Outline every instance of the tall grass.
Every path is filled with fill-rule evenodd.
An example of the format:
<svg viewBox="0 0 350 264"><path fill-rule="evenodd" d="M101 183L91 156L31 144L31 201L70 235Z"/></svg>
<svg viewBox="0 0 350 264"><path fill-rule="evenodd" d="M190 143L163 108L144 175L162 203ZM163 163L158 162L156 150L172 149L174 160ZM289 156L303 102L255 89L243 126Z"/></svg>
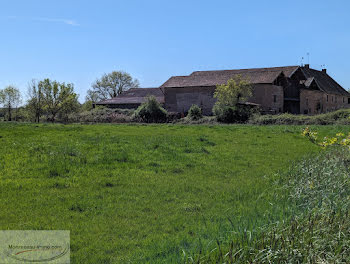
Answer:
<svg viewBox="0 0 350 264"><path fill-rule="evenodd" d="M282 175L275 183L280 188L276 195L275 200L280 201L279 206L285 201L287 206L285 209L289 217L283 221L279 222L251 231L246 230L233 233L233 238L223 243L216 240L216 245L209 250L188 257L185 252L184 263L191 263L350 263L350 222L349 218L350 200L350 179L349 175L350 155L348 149L338 147L330 151L304 161L292 167L287 173Z"/></svg>

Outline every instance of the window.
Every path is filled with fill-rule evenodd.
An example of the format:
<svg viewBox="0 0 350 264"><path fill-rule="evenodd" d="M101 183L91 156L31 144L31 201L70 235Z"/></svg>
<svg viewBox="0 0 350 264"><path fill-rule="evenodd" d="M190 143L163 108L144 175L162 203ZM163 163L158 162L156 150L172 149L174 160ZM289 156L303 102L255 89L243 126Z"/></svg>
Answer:
<svg viewBox="0 0 350 264"><path fill-rule="evenodd" d="M328 94L326 100L328 103L329 99Z"/></svg>
<svg viewBox="0 0 350 264"><path fill-rule="evenodd" d="M306 100L306 106L310 105L309 104L309 100L307 98Z"/></svg>
<svg viewBox="0 0 350 264"><path fill-rule="evenodd" d="M335 102L337 102L337 96L335 96Z"/></svg>
<svg viewBox="0 0 350 264"><path fill-rule="evenodd" d="M345 103L345 97L343 97L343 103Z"/></svg>
<svg viewBox="0 0 350 264"><path fill-rule="evenodd" d="M350 104L350 98L348 98L348 104Z"/></svg>
<svg viewBox="0 0 350 264"><path fill-rule="evenodd" d="M334 101L334 97L332 95L331 99L332 103Z"/></svg>
<svg viewBox="0 0 350 264"><path fill-rule="evenodd" d="M273 100L275 104L277 101L277 95L273 95Z"/></svg>

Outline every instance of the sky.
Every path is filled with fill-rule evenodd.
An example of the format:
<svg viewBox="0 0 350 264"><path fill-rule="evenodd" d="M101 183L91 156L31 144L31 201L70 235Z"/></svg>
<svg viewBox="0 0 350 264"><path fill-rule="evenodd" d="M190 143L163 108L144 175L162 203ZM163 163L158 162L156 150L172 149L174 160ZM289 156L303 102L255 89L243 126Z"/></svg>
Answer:
<svg viewBox="0 0 350 264"><path fill-rule="evenodd" d="M173 75L187 75L194 71L203 70L215 70L298 65L309 62L312 68L321 69L324 64L328 73L346 89L350 89L350 1L346 0L291 1L231 0L175 0L162 1L150 0L100 0L96 1L80 0L0 0L0 89L8 85L15 85L25 96L29 81L33 79L39 80L48 78L62 82L74 83L76 92L80 95L80 102L84 101L87 92L93 82L103 74L116 70L121 70L129 73L140 81L141 87L158 87Z"/></svg>

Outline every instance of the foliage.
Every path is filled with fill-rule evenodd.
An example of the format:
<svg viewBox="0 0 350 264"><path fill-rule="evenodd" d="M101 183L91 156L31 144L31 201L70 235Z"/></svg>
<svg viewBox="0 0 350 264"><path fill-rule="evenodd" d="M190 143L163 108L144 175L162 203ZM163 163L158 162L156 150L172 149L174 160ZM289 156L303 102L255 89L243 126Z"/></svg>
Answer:
<svg viewBox="0 0 350 264"><path fill-rule="evenodd" d="M69 122L76 123L124 123L131 122L131 115L133 114L133 110L125 109L112 109L100 107L95 107L97 108L87 111L83 111L78 113L74 113L70 115L69 116Z"/></svg>
<svg viewBox="0 0 350 264"><path fill-rule="evenodd" d="M130 74L122 71L114 71L108 74L104 74L101 78L96 80L92 85L92 90L88 90L88 100L95 102L108 99L115 97L119 95L123 92L131 88L139 88L139 83L137 79L133 79Z"/></svg>
<svg viewBox="0 0 350 264"><path fill-rule="evenodd" d="M28 99L26 107L26 109L28 112L29 116L32 116L32 119L36 121L35 122L39 123L40 122L40 118L43 113L43 104L44 104L43 100L42 85L38 85L38 83L36 80L32 80L29 84L28 89Z"/></svg>
<svg viewBox="0 0 350 264"><path fill-rule="evenodd" d="M19 90L13 86L7 86L7 87L1 90L0 91L0 104L1 104L7 109L8 115L8 121L12 121L12 112L13 108L17 108L18 106L21 102L21 95Z"/></svg>
<svg viewBox="0 0 350 264"><path fill-rule="evenodd" d="M68 118L69 114L75 111L79 108L79 104L77 99L78 97L76 93L74 93L74 85L72 84L60 83L56 81L52 81L49 79L45 79L39 82L38 86L39 86L42 93L43 109L46 113L49 121L55 122L58 113L65 122Z"/></svg>
<svg viewBox="0 0 350 264"><path fill-rule="evenodd" d="M283 114L277 115L257 115L259 114L254 115L250 118L249 123L259 125L329 125L333 124L348 125L350 124L350 109L342 109L336 111L312 116L302 115Z"/></svg>
<svg viewBox="0 0 350 264"><path fill-rule="evenodd" d="M182 263L182 249L189 254L214 247L216 238L220 241L249 238L249 234L274 221L281 221L285 218L284 201L273 194L280 189L279 185L273 185L277 172L286 170L292 162L304 156L314 156L322 150L301 136L300 127L288 126L201 125L195 126L171 125L113 125L107 124L99 125L24 124L0 123L0 230L44 230L48 229L71 230L71 249L72 263ZM333 126L314 128L322 135L349 131L348 127ZM230 251L221 244L221 249Z"/></svg>
<svg viewBox="0 0 350 264"><path fill-rule="evenodd" d="M252 96L252 87L249 82L249 81L244 79L241 75L238 75L228 81L227 84L217 85L214 96L217 100L213 108L213 112L217 117L218 121L226 123L242 122L246 122L249 118L252 112L250 108L243 104Z"/></svg>
<svg viewBox="0 0 350 264"><path fill-rule="evenodd" d="M217 105L222 106L228 106L233 107L237 105L238 103L242 103L247 102L248 98L252 96L252 87L248 80L244 79L241 75L236 75L235 77L229 80L228 80L227 84L217 85L214 95L214 98L218 99L217 100Z"/></svg>
<svg viewBox="0 0 350 264"><path fill-rule="evenodd" d="M244 105L228 106L221 106L217 104L215 104L213 108L213 112L219 122L228 123L235 123L235 122L239 123L243 123L247 121L250 117L252 115L253 111L252 109Z"/></svg>
<svg viewBox="0 0 350 264"><path fill-rule="evenodd" d="M210 116L203 116L201 119L195 120L190 119L186 117L187 118L176 119L171 122L174 124L192 125L219 125L219 124L216 117Z"/></svg>
<svg viewBox="0 0 350 264"><path fill-rule="evenodd" d="M90 111L94 108L93 107L94 102L90 100L86 100L81 106L80 110L83 111Z"/></svg>
<svg viewBox="0 0 350 264"><path fill-rule="evenodd" d="M151 96L147 98L145 102L140 105L136 110L133 116L133 117L136 121L137 119L143 122L150 123L158 123L165 122L167 119L167 112L156 99L154 96Z"/></svg>
<svg viewBox="0 0 350 264"><path fill-rule="evenodd" d="M187 117L192 120L198 120L202 118L203 117L202 113L202 109L197 105L193 104L190 108L188 112L188 113Z"/></svg>

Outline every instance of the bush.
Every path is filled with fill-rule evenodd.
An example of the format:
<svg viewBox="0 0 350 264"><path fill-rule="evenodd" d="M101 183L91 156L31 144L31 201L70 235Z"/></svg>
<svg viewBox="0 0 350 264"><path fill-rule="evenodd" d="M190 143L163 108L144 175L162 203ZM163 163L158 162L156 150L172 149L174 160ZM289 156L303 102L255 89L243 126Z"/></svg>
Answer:
<svg viewBox="0 0 350 264"><path fill-rule="evenodd" d="M167 118L167 112L160 104L153 95L147 98L147 100L141 106L137 108L133 116L133 119L148 123L157 123L166 122Z"/></svg>
<svg viewBox="0 0 350 264"><path fill-rule="evenodd" d="M187 117L192 120L198 120L202 118L203 117L202 113L202 109L198 106L194 104L193 104L189 110L188 113Z"/></svg>
<svg viewBox="0 0 350 264"><path fill-rule="evenodd" d="M215 104L213 108L213 112L219 122L228 123L243 123L248 121L248 120L251 116L253 112L248 106L240 105L234 106L236 107L228 106L222 106Z"/></svg>
<svg viewBox="0 0 350 264"><path fill-rule="evenodd" d="M350 109L343 109L337 111L324 114L315 115L315 116L298 115L294 115L286 113L287 114L273 115L254 115L250 118L249 123L253 124L262 125L326 125L339 124L346 125L350 124Z"/></svg>
<svg viewBox="0 0 350 264"><path fill-rule="evenodd" d="M112 109L99 107L89 111L85 111L80 113L76 113L69 115L69 122L78 123L124 123L131 122L131 115L133 114L133 110L127 109Z"/></svg>

